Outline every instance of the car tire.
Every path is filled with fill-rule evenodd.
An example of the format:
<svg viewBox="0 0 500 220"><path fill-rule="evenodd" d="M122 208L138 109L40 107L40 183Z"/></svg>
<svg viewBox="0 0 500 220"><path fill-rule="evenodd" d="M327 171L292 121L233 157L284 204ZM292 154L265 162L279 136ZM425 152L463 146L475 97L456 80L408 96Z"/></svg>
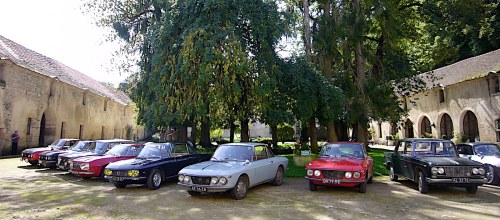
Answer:
<svg viewBox="0 0 500 220"><path fill-rule="evenodd" d="M245 198L248 190L248 182L249 182L245 176L240 176L238 179L234 188L230 190L230 196L234 199L239 200Z"/></svg>
<svg viewBox="0 0 500 220"><path fill-rule="evenodd" d="M391 180L392 181L396 181L398 180L398 176L395 174L394 167L391 165L393 164L389 165L389 176Z"/></svg>
<svg viewBox="0 0 500 220"><path fill-rule="evenodd" d="M283 181L283 179L284 171L282 166L279 166L276 172L274 180L272 182L273 185L278 186L282 185Z"/></svg>
<svg viewBox="0 0 500 220"><path fill-rule="evenodd" d="M418 176L419 174L418 183L418 189L420 193L425 194L428 192L428 183L426 181L424 172L420 171L419 170Z"/></svg>
<svg viewBox="0 0 500 220"><path fill-rule="evenodd" d="M81 179L87 180L91 179L91 177L85 176L80 178L83 178Z"/></svg>
<svg viewBox="0 0 500 220"><path fill-rule="evenodd" d="M125 188L127 184L119 182L115 182L114 185L116 188Z"/></svg>
<svg viewBox="0 0 500 220"><path fill-rule="evenodd" d="M36 161L29 161L27 162L33 166L35 166L39 163Z"/></svg>
<svg viewBox="0 0 500 220"><path fill-rule="evenodd" d="M191 196L200 196L201 194L201 192L191 191L192 190L187 190L188 194Z"/></svg>
<svg viewBox="0 0 500 220"><path fill-rule="evenodd" d="M152 170L147 179L147 185L149 189L154 190L158 189L160 187L162 180L161 174L159 170L157 169L153 169L155 170Z"/></svg>
<svg viewBox="0 0 500 220"><path fill-rule="evenodd" d="M310 181L309 182L309 190L312 191L316 191L317 189L317 185Z"/></svg>
<svg viewBox="0 0 500 220"><path fill-rule="evenodd" d="M373 183L373 174L368 178L367 183L369 184ZM369 173L367 172L366 172L367 174Z"/></svg>
<svg viewBox="0 0 500 220"><path fill-rule="evenodd" d="M362 193L366 193L367 186L367 182L366 180L362 182L359 186L359 192Z"/></svg>
<svg viewBox="0 0 500 220"><path fill-rule="evenodd" d="M102 167L100 173L99 177L105 181L106 182L110 181L106 179L105 176L104 172L105 168L107 165L106 165Z"/></svg>
<svg viewBox="0 0 500 220"><path fill-rule="evenodd" d="M493 184L492 185L499 183L499 176L497 175L495 175L495 167L491 165L487 165L486 176L487 182L485 183L489 184Z"/></svg>
<svg viewBox="0 0 500 220"><path fill-rule="evenodd" d="M478 188L478 186L476 185L472 186L467 186L466 189L467 193L473 194L477 192Z"/></svg>

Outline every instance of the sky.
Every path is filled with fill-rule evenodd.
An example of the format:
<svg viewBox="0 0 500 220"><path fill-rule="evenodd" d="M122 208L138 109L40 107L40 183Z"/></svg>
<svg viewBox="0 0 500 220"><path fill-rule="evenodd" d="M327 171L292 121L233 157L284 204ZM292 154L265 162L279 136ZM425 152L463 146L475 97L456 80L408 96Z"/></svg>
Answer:
<svg viewBox="0 0 500 220"><path fill-rule="evenodd" d="M93 22L93 18L89 15L84 15L80 8L83 3L79 0L0 0L0 35L5 37L27 48L59 61L70 67L79 71L101 82L109 82L116 86L126 78L127 76L114 69L111 63L113 52L119 49L118 43L106 42L105 39L110 30L97 27Z"/></svg>

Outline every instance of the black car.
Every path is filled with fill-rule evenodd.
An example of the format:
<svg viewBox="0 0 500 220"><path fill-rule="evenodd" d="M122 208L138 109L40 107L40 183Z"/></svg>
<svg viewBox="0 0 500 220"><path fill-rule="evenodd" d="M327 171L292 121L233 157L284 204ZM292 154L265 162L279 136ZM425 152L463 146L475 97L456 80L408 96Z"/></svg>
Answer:
<svg viewBox="0 0 500 220"><path fill-rule="evenodd" d="M104 172L105 178L111 181L118 188L122 188L129 184L146 184L151 189L158 189L162 181L166 181L168 179L177 179L178 172L183 168L189 165L209 160L212 156L209 154L198 154L192 145L187 143L152 143L146 145L139 155L135 158L111 163L107 166Z"/></svg>
<svg viewBox="0 0 500 220"><path fill-rule="evenodd" d="M449 140L417 138L401 139L396 145L394 151L385 153L385 166L390 172L390 179L394 181L401 177L411 180L418 183L418 188L421 193L428 193L428 185L439 185L446 186L465 187L468 193L475 193L478 187L486 182L484 166L480 163L459 157L453 143Z"/></svg>
<svg viewBox="0 0 500 220"><path fill-rule="evenodd" d="M68 153L60 154L58 157L57 168L61 170L69 170L72 160L81 157L90 156L94 156L103 155L114 146L121 144L134 143L130 140L118 139L113 139L111 140L98 140L94 142L88 147L87 151Z"/></svg>
<svg viewBox="0 0 500 220"><path fill-rule="evenodd" d="M40 154L39 158L39 162L40 166L52 168L55 168L57 165L58 156L61 154L67 153L71 154L72 153L76 153L80 152L87 151L89 147L93 142L94 141L78 141L72 146L68 149L67 150L63 149L54 151L47 151Z"/></svg>

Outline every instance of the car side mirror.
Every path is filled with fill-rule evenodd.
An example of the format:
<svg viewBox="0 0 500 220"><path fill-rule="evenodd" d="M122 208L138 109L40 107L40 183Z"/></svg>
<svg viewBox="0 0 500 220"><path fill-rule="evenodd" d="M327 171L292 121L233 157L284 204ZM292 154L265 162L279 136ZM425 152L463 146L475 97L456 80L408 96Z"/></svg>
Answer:
<svg viewBox="0 0 500 220"><path fill-rule="evenodd" d="M470 160L471 160L472 156L470 154L467 158Z"/></svg>
<svg viewBox="0 0 500 220"><path fill-rule="evenodd" d="M245 164L249 164L251 162L248 160L249 159L245 160Z"/></svg>

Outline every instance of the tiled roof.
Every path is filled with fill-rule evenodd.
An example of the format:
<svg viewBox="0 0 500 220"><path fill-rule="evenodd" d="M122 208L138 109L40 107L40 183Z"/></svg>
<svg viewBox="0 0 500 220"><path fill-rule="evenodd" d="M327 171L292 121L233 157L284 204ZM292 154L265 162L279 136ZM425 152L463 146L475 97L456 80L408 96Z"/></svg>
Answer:
<svg viewBox="0 0 500 220"><path fill-rule="evenodd" d="M8 59L17 65L49 77L56 77L63 82L96 94L103 97L106 97L121 104L126 105L131 101L129 97L121 91L117 91L82 73L65 65L58 61L38 53L22 46L0 35L0 59Z"/></svg>
<svg viewBox="0 0 500 220"><path fill-rule="evenodd" d="M429 89L440 84L446 86L456 84L461 82L483 77L487 76L488 72L496 72L500 71L500 49L477 56L469 58L455 63L447 66L442 67L426 73L420 74L420 77L426 81ZM431 78L435 79L434 84L431 79ZM433 73L434 77L430 77Z"/></svg>

